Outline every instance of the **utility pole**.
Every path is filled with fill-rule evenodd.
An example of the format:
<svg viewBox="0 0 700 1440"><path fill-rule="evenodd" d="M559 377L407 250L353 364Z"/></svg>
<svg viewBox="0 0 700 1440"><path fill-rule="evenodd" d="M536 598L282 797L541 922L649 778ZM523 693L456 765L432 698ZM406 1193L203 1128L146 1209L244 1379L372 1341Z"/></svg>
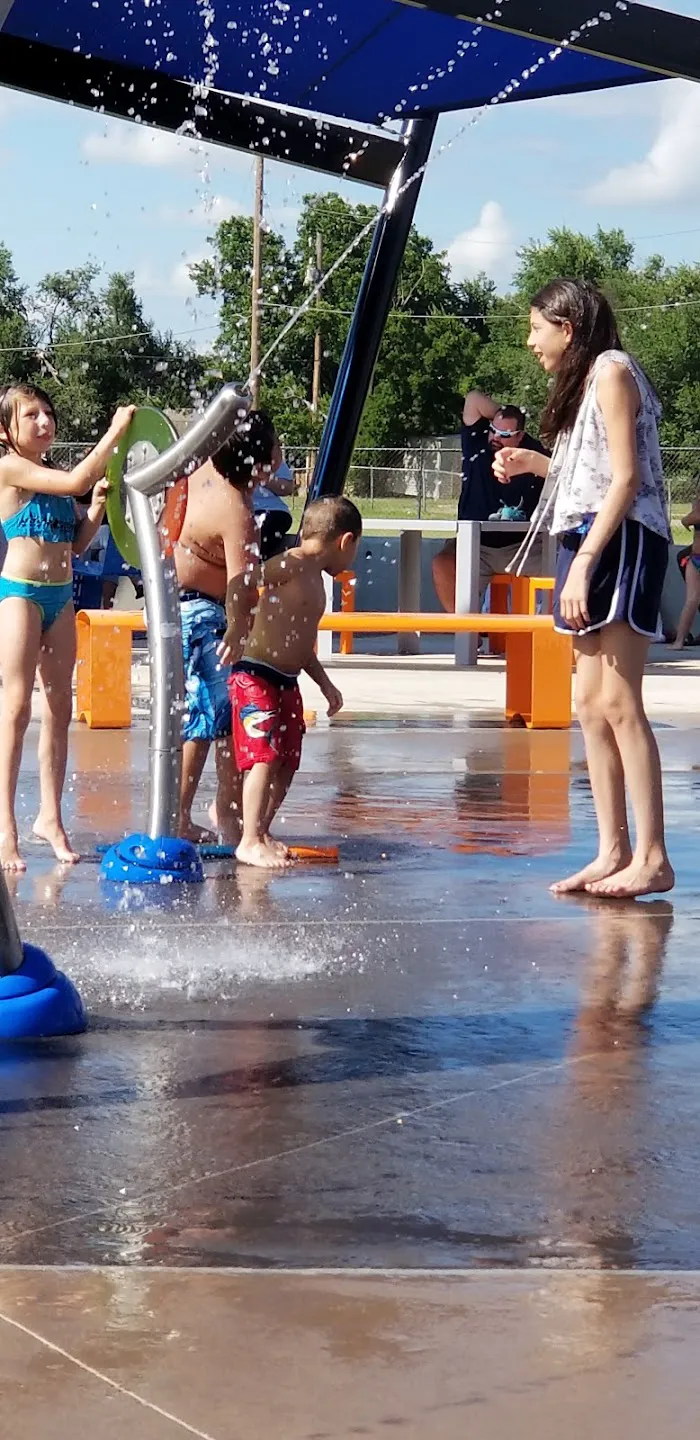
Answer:
<svg viewBox="0 0 700 1440"><path fill-rule="evenodd" d="M321 387L323 348L322 334L319 325L317 325L314 344L314 361L312 387L312 413L316 416L319 410ZM323 276L323 237L320 231L316 232L316 261L313 285L319 284Z"/></svg>
<svg viewBox="0 0 700 1440"><path fill-rule="evenodd" d="M255 182L255 202L253 220L253 250L250 365L252 380L253 409L259 408L260 377L257 371L260 360L262 265L262 253L264 210L264 157L260 154L256 159Z"/></svg>

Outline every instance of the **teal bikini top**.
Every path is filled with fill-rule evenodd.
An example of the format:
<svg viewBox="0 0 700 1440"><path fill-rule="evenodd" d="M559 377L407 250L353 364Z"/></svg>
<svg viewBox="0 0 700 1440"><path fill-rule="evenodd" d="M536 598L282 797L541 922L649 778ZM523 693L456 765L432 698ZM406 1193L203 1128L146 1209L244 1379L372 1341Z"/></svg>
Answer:
<svg viewBox="0 0 700 1440"><path fill-rule="evenodd" d="M7 541L16 538L31 538L40 539L50 543L72 543L75 537L78 522L76 516L73 500L68 497L46 494L35 493L29 501L11 516L1 522Z"/></svg>

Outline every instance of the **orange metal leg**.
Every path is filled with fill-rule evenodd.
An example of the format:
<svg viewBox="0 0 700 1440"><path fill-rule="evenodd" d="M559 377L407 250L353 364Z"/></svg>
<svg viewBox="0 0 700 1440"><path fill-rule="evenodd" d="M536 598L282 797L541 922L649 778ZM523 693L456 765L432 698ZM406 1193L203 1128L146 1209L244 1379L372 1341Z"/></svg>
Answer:
<svg viewBox="0 0 700 1440"><path fill-rule="evenodd" d="M529 635L508 635L507 640L507 673L506 718L511 719L520 717L529 728L563 729L570 727L572 710L571 689L572 643L570 638L549 630L539 630Z"/></svg>
<svg viewBox="0 0 700 1440"><path fill-rule="evenodd" d="M337 577L341 586L341 613L354 613L356 606L356 592L355 573L351 571L344 571ZM341 634L339 645L341 655L348 655L353 653L354 645L354 637L351 632Z"/></svg>
<svg viewBox="0 0 700 1440"><path fill-rule="evenodd" d="M490 585L490 614L508 614L512 580L509 575L496 575L491 578ZM489 649L491 654L500 655L505 655L505 637L493 634L489 639Z"/></svg>

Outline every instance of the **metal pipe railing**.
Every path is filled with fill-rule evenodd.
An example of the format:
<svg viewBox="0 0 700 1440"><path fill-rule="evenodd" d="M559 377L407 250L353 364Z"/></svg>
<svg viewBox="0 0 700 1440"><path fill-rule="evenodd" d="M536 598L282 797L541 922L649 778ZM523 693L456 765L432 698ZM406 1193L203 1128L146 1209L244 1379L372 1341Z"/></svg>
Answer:
<svg viewBox="0 0 700 1440"><path fill-rule="evenodd" d="M204 463L234 434L237 426L246 418L251 406L251 395L240 385L231 382L225 386L194 423L172 446L145 464L128 472L124 478L128 489L150 496L154 496Z"/></svg>

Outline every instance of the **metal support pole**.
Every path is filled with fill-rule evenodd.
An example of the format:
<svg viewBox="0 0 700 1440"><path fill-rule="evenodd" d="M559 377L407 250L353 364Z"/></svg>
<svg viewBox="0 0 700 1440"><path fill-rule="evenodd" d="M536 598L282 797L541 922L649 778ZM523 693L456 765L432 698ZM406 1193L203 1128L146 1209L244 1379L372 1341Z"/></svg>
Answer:
<svg viewBox="0 0 700 1440"><path fill-rule="evenodd" d="M259 372L260 352L262 269L262 254L264 211L264 159L259 155L256 160L255 203L253 222L253 251L251 311L251 347L250 360L252 381L253 407L258 409L260 392L260 376Z"/></svg>
<svg viewBox="0 0 700 1440"><path fill-rule="evenodd" d="M406 150L387 193L384 208L378 220L348 336L319 450L314 476L309 491L309 500L342 492L353 451L362 414L391 306L422 183L422 170L428 161L438 116L431 115L408 122L405 133Z"/></svg>
<svg viewBox="0 0 700 1440"><path fill-rule="evenodd" d="M170 872L173 878L201 879L201 865L188 865L185 842L180 842L169 872L169 850L177 837L182 763L181 723L184 706L184 673L177 579L172 555L162 548L149 499L203 464L232 436L250 411L251 395L240 386L228 384L184 435L165 452L125 476L140 553L148 626L151 714L149 811L147 837L155 845L146 847L141 836L131 836L110 850L103 861L102 874L122 882L141 879L140 871L155 880Z"/></svg>
<svg viewBox="0 0 700 1440"><path fill-rule="evenodd" d="M22 965L24 956L22 944L11 900L4 877L0 872L0 976L6 976L16 973Z"/></svg>
<svg viewBox="0 0 700 1440"><path fill-rule="evenodd" d="M134 489L131 494L131 508L141 560L150 657L150 693L151 715L148 820L147 833L152 838L176 836L179 814L182 761L181 729L184 706L184 673L179 600L176 574L172 557L163 555L151 505L147 496Z"/></svg>
<svg viewBox="0 0 700 1440"><path fill-rule="evenodd" d="M323 348L323 338L318 322L314 339L314 354L311 409L314 416L318 415L321 391ZM312 282L314 286L319 284L323 277L324 250L322 234L319 230L316 235L316 249L315 266L313 270Z"/></svg>
<svg viewBox="0 0 700 1440"><path fill-rule="evenodd" d="M153 839L177 835L182 762L181 729L184 700L184 674L177 579L172 556L163 554L149 499L177 479L202 464L225 443L248 414L252 397L239 386L228 384L195 423L172 447L145 465L124 476L128 488L141 561L148 626L150 668L151 723L149 816L147 833Z"/></svg>
<svg viewBox="0 0 700 1440"><path fill-rule="evenodd" d="M421 531L401 531L400 539L399 575L398 579L399 597L398 612L419 613L421 606L421 561L423 536ZM407 632L398 635L398 655L415 655L420 653L420 638L417 632Z"/></svg>
<svg viewBox="0 0 700 1440"><path fill-rule="evenodd" d="M470 614L479 612L481 522L460 521L457 526L456 549L455 614ZM455 636L455 662L457 666L475 667L477 663L478 645L478 635L467 632L461 632Z"/></svg>

